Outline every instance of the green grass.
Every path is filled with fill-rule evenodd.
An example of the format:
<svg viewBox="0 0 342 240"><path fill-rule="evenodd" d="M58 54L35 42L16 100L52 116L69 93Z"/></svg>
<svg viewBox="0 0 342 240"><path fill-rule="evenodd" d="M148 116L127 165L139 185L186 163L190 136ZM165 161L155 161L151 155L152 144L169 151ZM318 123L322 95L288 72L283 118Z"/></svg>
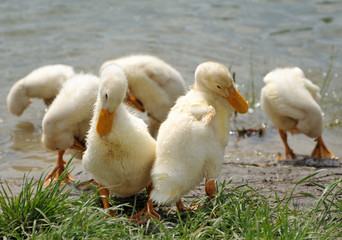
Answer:
<svg viewBox="0 0 342 240"><path fill-rule="evenodd" d="M334 46L332 46L331 52L330 56L328 69L322 84L320 93L322 97L322 103L323 101L331 83L333 78L333 70L335 58L339 55L338 54L337 50L334 49Z"/></svg>
<svg viewBox="0 0 342 240"><path fill-rule="evenodd" d="M338 93L339 89L331 90L329 91L330 86L334 78L335 73L334 72L334 63L340 52L332 46L331 49L331 53L329 57L329 65L322 83L320 87L321 89L320 93L321 95L321 106L324 113L330 113L325 116L326 120L325 127L331 127L340 126L341 124L340 120L342 115L340 110L342 105L341 101L341 97Z"/></svg>
<svg viewBox="0 0 342 240"><path fill-rule="evenodd" d="M250 81L247 83L246 88L247 88L246 91L245 96L248 102L249 106L249 108L254 108L256 103L257 103L256 92L256 90L254 82L255 75L253 65L253 55L251 51L250 56Z"/></svg>
<svg viewBox="0 0 342 240"><path fill-rule="evenodd" d="M159 213L164 217L162 221L150 221L143 225L136 225L128 220L122 204L114 205L113 209L118 213L118 217L103 219L106 214L100 204L100 197L96 191L84 191L80 192L67 190L66 186L59 187L60 180L46 188L42 187L42 177L38 181L24 177L22 190L18 196L14 196L6 183L2 183L2 189L0 193L0 238L9 239L335 239L342 236L342 210L341 189L338 185L342 180L333 182L327 186L315 185L323 190L321 196L317 196L307 193L299 193L317 203L312 209L296 209L291 203L294 191L298 185L306 183L321 171L318 171L298 182L291 193L281 198L275 193L270 196L263 196L248 185L235 186L230 183L219 184L217 196L212 203L196 211L180 214L174 211L167 212L164 207L158 208ZM206 199L198 200L200 205L207 203Z"/></svg>

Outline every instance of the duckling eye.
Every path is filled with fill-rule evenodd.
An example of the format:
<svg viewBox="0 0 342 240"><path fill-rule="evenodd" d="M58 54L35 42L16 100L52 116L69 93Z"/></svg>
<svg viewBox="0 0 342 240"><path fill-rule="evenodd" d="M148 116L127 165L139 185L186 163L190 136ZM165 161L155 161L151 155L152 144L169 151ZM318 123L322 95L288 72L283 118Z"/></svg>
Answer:
<svg viewBox="0 0 342 240"><path fill-rule="evenodd" d="M108 99L108 94L105 94L105 98Z"/></svg>
<svg viewBox="0 0 342 240"><path fill-rule="evenodd" d="M217 85L217 88L220 89L221 89L221 86Z"/></svg>

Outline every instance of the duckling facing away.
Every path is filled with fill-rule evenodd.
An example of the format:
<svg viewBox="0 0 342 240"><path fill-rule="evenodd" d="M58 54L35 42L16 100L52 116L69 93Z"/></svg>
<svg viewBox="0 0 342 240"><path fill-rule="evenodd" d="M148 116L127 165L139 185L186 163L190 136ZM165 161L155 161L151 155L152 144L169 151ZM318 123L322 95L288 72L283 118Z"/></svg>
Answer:
<svg viewBox="0 0 342 240"><path fill-rule="evenodd" d="M166 119L161 125L157 138L156 159L152 169L152 179L154 187L151 193L151 199L159 203L168 204L177 201L177 208L182 211L186 210L180 198L201 182L204 177L206 180L205 190L207 195L213 198L216 192L214 180L219 176L224 158L224 152L228 139L230 122L230 118L235 109L238 113L245 113L248 109L248 104L237 91L231 75L226 67L221 64L214 62L206 62L199 65L195 72L195 83L190 91L184 96L179 98Z"/></svg>
<svg viewBox="0 0 342 240"><path fill-rule="evenodd" d="M60 92L50 106L43 119L42 127L43 129L42 141L47 148L58 152L58 157L56 166L46 178L44 184L45 186L49 184L52 178L56 179L60 177L64 170L64 164L63 155L67 149L71 149L83 152L84 150L85 139L89 126L92 115L92 110L96 101L100 79L94 75L88 74L77 74L64 83ZM73 178L68 174L65 180L67 182L72 182Z"/></svg>
<svg viewBox="0 0 342 240"><path fill-rule="evenodd" d="M63 83L68 79L75 75L75 73L72 67L65 65L58 64L54 65L49 65L41 67L33 71L29 74L15 83L12 87L7 97L7 105L10 112L14 115L20 116L28 106L31 102L30 98L39 98L43 99L46 105L50 105L60 90Z"/></svg>
<svg viewBox="0 0 342 240"><path fill-rule="evenodd" d="M165 119L171 107L174 105L177 98L185 93L185 83L180 73L171 66L162 60L156 57L148 55L133 55L116 59L110 60L102 64L101 70L102 69L109 64L115 63L123 69L128 82L127 94L125 100L126 103L139 110L148 112L149 122L149 128L152 135L156 135L160 125Z"/></svg>
<svg viewBox="0 0 342 240"><path fill-rule="evenodd" d="M321 97L319 93L320 89L317 85L313 84L309 79L305 78L303 71L300 68L297 67L293 68L278 68L267 74L264 78L265 85L261 91L261 106L263 110L277 128L285 147L285 155L278 158L278 160L283 159L296 159L296 156L293 151L289 146L287 142L287 131L293 134L302 133L311 138L314 138L317 143L311 155L312 158L324 159L325 158L335 158L334 154L325 146L322 137L323 126L322 125L322 111L318 103Z"/></svg>
<svg viewBox="0 0 342 240"><path fill-rule="evenodd" d="M155 159L155 141L148 132L147 125L139 118L128 112L122 102L125 97L128 85L127 80L123 71L117 64L109 64L101 69L100 74L101 80L97 100L94 108L94 112L86 142L86 150L83 157L82 165L85 170L93 175L100 188L100 194L107 197L102 199L105 209L109 207L108 199L109 191L120 197L127 197L138 193L146 187L149 194L152 187L150 174L153 163ZM147 218L154 217L160 219L160 217L153 209L152 201L149 199L144 209L132 218L141 221L141 216L144 212Z"/></svg>

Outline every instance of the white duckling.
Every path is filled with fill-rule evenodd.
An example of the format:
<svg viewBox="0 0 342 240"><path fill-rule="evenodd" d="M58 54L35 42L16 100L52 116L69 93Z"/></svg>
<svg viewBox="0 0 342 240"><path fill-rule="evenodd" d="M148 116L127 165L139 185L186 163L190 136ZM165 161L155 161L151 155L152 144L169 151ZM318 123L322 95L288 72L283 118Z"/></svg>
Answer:
<svg viewBox="0 0 342 240"><path fill-rule="evenodd" d="M125 73L128 83L128 88L125 102L141 111L146 111L148 114L150 124L149 125L150 131L154 137L155 136L159 128L161 122L165 120L170 108L174 105L177 98L185 93L185 84L181 74L168 64L156 57L147 55L134 55L107 61L102 65L101 69L111 63L116 63L122 68Z"/></svg>
<svg viewBox="0 0 342 240"><path fill-rule="evenodd" d="M261 91L261 106L263 110L273 123L279 130L280 135L285 147L285 156L281 156L277 159L294 159L297 157L287 143L287 131L293 134L302 133L311 138L315 138L317 144L312 153L311 157L320 159L325 158L335 158L331 151L326 147L321 136L323 131L322 120L322 111L318 103L321 97L319 93L320 88L311 82L309 79L305 78L303 71L300 68L297 67L293 68L278 68L267 74L264 78L265 85Z"/></svg>
<svg viewBox="0 0 342 240"><path fill-rule="evenodd" d="M122 102L125 97L128 85L127 80L123 71L117 64L109 64L101 69L100 76L101 80L98 95L97 101L94 108L94 112L86 143L86 150L83 157L82 165L85 170L92 174L95 180L99 185L101 195L105 195L108 198L102 198L105 208L109 207L108 201L109 191L120 197L127 197L138 193L146 187L149 194L152 187L150 173L155 157L155 141L148 132L147 125L139 118L128 112ZM139 220L141 213L146 213L147 218L153 216L159 218L159 216L153 209L152 201L149 199L145 207L135 218Z"/></svg>
<svg viewBox="0 0 342 240"><path fill-rule="evenodd" d="M90 125L90 121L92 116L92 110L96 100L100 79L94 75L88 74L78 74L68 80L64 83L60 92L50 106L43 119L42 127L43 129L42 141L46 147L52 150L58 151L58 157L56 166L46 178L44 184L45 185L49 185L51 178L58 179L64 170L64 164L63 155L66 149L73 149L79 151L84 151L85 138ZM73 178L68 174L65 180L67 182L72 182Z"/></svg>
<svg viewBox="0 0 342 240"><path fill-rule="evenodd" d="M12 87L7 97L7 105L10 112L14 115L20 116L23 112L28 106L31 102L30 98L38 98L43 99L46 105L50 105L60 90L62 85L66 80L70 78L75 74L74 69L70 66L58 64L56 65L49 65L41 67L33 71L29 74L15 83Z"/></svg>
<svg viewBox="0 0 342 240"><path fill-rule="evenodd" d="M216 190L214 181L219 175L221 169L229 134L230 118L235 109L238 113L245 113L248 109L248 104L237 91L231 75L226 67L221 64L214 62L206 62L199 65L195 72L195 83L190 91L184 96L179 98L174 106L171 110L166 120L162 123L157 137L156 160L152 170L152 179L154 187L151 193L151 199L159 203L168 204L177 201L177 208L182 211L185 209L180 198L201 182L204 177L206 180L205 191L208 196L214 197Z"/></svg>

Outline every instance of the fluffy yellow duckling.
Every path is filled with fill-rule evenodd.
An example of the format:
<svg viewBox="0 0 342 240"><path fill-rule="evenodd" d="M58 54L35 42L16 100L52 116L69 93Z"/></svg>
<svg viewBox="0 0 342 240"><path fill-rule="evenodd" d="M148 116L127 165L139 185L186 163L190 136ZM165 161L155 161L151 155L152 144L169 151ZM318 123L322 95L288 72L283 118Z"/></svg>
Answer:
<svg viewBox="0 0 342 240"><path fill-rule="evenodd" d="M44 184L47 185L50 183L52 177L57 180L64 171L63 153L68 149L73 149L79 151L84 151L85 138L88 130L89 130L89 123L91 119L93 106L96 101L100 79L94 75L88 74L78 74L68 80L64 83L60 92L50 106L43 119L42 127L43 129L42 141L46 147L52 150L58 151L58 157L56 166L46 178ZM67 182L72 182L73 178L68 174L65 180Z"/></svg>
<svg viewBox="0 0 342 240"><path fill-rule="evenodd" d="M73 68L70 66L58 64L56 65L49 65L41 67L33 71L29 74L15 83L12 87L7 97L7 105L10 112L14 115L20 116L28 106L31 102L30 98L39 98L43 99L46 105L50 105L53 100L57 95L60 90L62 85L66 80L70 78L75 74Z"/></svg>
<svg viewBox="0 0 342 240"><path fill-rule="evenodd" d="M101 80L97 99L91 124L86 143L86 150L83 157L82 164L83 168L88 172L92 174L94 178L99 185L101 194L108 198L102 198L105 209L109 207L108 201L109 191L120 197L127 197L138 193L145 188L150 192L152 186L151 181L150 173L155 157L155 141L148 132L147 125L139 118L128 112L122 103L125 97L128 85L127 80L123 71L117 64L109 64L101 69L100 76ZM152 201L149 199L145 207L135 218L139 219L141 214L145 213L147 217L160 217L153 209Z"/></svg>
<svg viewBox="0 0 342 240"><path fill-rule="evenodd" d="M323 131L322 120L322 111L318 103L321 97L319 93L320 88L311 82L309 79L305 78L303 71L300 68L297 67L293 68L279 68L272 71L264 77L265 86L261 89L261 106L263 110L273 123L279 130L280 135L285 147L285 156L281 156L277 159L294 159L297 157L287 143L287 131L293 134L302 133L311 138L314 138L317 143L310 157L321 159L324 158L336 158L333 154L325 145L321 136Z"/></svg>
<svg viewBox="0 0 342 240"><path fill-rule="evenodd" d="M184 96L179 98L174 106L171 110L166 120L162 123L157 137L156 160L152 170L152 179L154 187L151 193L151 199L159 203L168 204L177 201L177 206L179 210L185 210L182 202L180 198L201 182L204 177L206 180L205 191L208 196L214 197L216 191L214 181L219 175L221 170L228 139L230 122L230 118L235 109L238 113L245 113L248 109L248 104L237 91L230 73L223 65L215 62L206 62L199 65L195 72L195 83L190 91Z"/></svg>
<svg viewBox="0 0 342 240"><path fill-rule="evenodd" d="M170 108L174 105L177 98L185 93L185 84L181 74L168 64L156 57L147 55L134 55L107 61L100 67L102 68L111 63L115 63L121 67L125 73L128 83L127 96L126 94L125 102L141 111L146 111L148 114L150 124L149 125L150 131L154 137L155 136L159 128L161 122L165 120Z"/></svg>

